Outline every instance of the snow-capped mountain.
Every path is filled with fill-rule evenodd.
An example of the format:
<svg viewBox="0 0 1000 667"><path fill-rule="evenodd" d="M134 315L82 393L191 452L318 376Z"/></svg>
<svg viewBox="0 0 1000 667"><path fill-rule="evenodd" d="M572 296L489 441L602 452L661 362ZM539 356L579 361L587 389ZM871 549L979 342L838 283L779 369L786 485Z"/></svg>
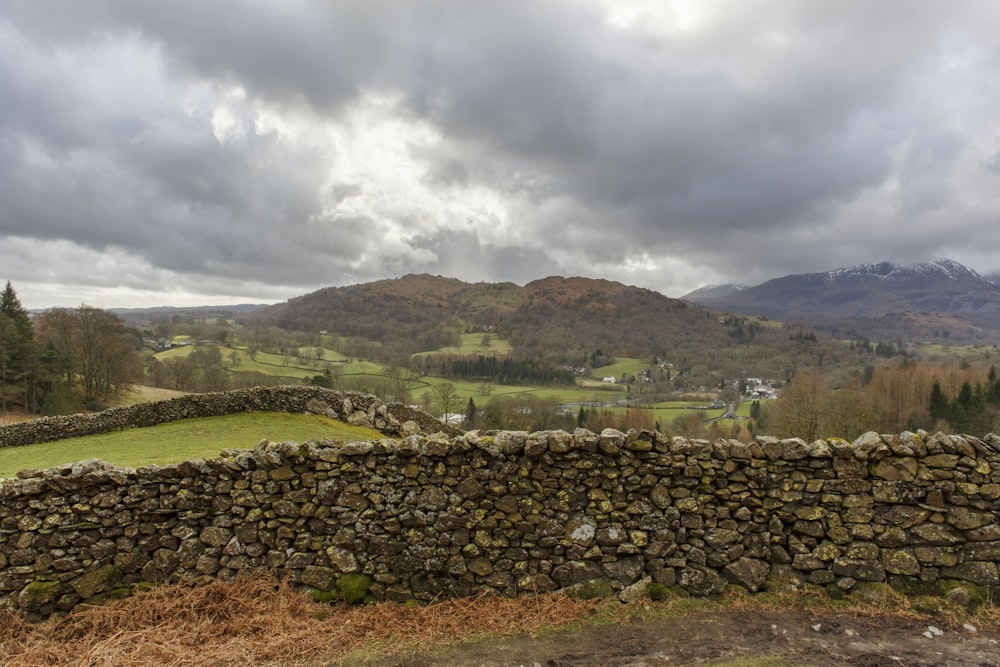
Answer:
<svg viewBox="0 0 1000 667"><path fill-rule="evenodd" d="M889 262L884 262L873 264L864 264L838 269L822 274L830 284L842 281L885 280L926 281L949 280L955 281L966 280L984 280L975 271L955 261L946 259L936 259L929 262L907 265L900 265Z"/></svg>
<svg viewBox="0 0 1000 667"><path fill-rule="evenodd" d="M789 275L738 290L701 289L682 297L699 305L722 311L764 316L785 321L825 321L855 318L878 318L895 313L934 313L960 316L972 325L1000 329L1000 286L984 278L968 267L949 259L937 259L923 263L903 265L886 262L859 265L822 272Z"/></svg>

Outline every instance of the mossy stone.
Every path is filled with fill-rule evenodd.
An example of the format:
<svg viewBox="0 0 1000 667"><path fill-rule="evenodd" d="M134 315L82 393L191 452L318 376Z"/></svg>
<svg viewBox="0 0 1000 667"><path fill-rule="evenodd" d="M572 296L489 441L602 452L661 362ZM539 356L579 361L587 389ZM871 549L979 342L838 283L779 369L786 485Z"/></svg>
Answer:
<svg viewBox="0 0 1000 667"><path fill-rule="evenodd" d="M79 596L85 601L116 587L123 577L122 571L110 564L84 574L71 581L70 584Z"/></svg>
<svg viewBox="0 0 1000 667"><path fill-rule="evenodd" d="M663 584L654 582L648 585L646 592L649 598L653 601L663 601L669 598L671 594L670 588Z"/></svg>
<svg viewBox="0 0 1000 667"><path fill-rule="evenodd" d="M307 593L315 602L323 604L330 604L339 599L340 596L336 590L332 591L324 591L316 589L308 589Z"/></svg>
<svg viewBox="0 0 1000 667"><path fill-rule="evenodd" d="M578 583L565 588L563 591L568 597L575 599L585 599L608 598L614 596L614 589L609 581L602 579L595 579Z"/></svg>
<svg viewBox="0 0 1000 667"><path fill-rule="evenodd" d="M56 581L36 580L27 585L18 595L18 603L21 609L28 611L36 611L58 599L62 593L60 584Z"/></svg>
<svg viewBox="0 0 1000 667"><path fill-rule="evenodd" d="M133 591L131 587L119 587L94 596L85 601L87 605L102 605L111 602L124 599L130 597Z"/></svg>
<svg viewBox="0 0 1000 667"><path fill-rule="evenodd" d="M362 574L345 574L338 579L336 588L339 592L342 599L351 604L357 604L362 603L365 599L372 582L372 580L369 576Z"/></svg>
<svg viewBox="0 0 1000 667"><path fill-rule="evenodd" d="M863 582L857 583L850 593L851 597L862 602L871 603L881 602L885 597L888 586L883 582Z"/></svg>

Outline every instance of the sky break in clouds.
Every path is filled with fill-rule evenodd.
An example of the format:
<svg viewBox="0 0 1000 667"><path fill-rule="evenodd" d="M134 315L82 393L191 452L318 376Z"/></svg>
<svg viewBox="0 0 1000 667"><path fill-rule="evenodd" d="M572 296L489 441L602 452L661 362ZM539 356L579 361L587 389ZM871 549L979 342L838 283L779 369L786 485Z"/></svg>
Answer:
<svg viewBox="0 0 1000 667"><path fill-rule="evenodd" d="M26 307L200 305L278 301L322 287L425 272L474 281L527 281L555 274L609 278L678 296L707 283L756 283L781 275L886 260L907 263L947 256L986 274L1000 272L1000 41L1000 6L988 0L827 0L665 1L569 0L313 2L286 0L200 2L0 0L0 280L11 280Z"/></svg>

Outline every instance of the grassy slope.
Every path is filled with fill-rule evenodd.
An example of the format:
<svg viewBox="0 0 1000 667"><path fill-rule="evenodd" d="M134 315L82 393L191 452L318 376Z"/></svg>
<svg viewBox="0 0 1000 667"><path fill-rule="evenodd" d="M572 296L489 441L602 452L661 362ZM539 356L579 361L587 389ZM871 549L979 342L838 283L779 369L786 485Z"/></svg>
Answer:
<svg viewBox="0 0 1000 667"><path fill-rule="evenodd" d="M616 363L597 368L592 371L591 377L598 379L609 376L613 376L619 378L625 373L634 375L650 366L648 360L644 360L633 358L625 358L621 357L616 359Z"/></svg>
<svg viewBox="0 0 1000 667"><path fill-rule="evenodd" d="M96 458L124 467L134 467L151 464L163 465L192 459L216 457L225 448L252 448L262 439L277 441L291 440L300 442L327 438L340 441L355 441L382 438L382 434L372 429L358 427L320 415L257 412L207 418L192 418L151 427L81 437L18 447L0 448L0 478L16 476L17 471L28 468L46 468L81 460Z"/></svg>
<svg viewBox="0 0 1000 667"><path fill-rule="evenodd" d="M503 356L509 354L512 348L509 341L498 338L494 335L481 333L462 333L460 337L460 343L458 347L446 347L433 351L417 353L413 356L419 357L443 354L464 355L490 355ZM484 335L489 335L489 344L485 347L481 346Z"/></svg>

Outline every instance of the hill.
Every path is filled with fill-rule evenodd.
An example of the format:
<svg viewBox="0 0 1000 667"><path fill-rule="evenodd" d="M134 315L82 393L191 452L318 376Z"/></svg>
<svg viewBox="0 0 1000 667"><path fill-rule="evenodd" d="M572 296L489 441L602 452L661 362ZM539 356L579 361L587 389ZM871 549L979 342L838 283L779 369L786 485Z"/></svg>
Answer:
<svg viewBox="0 0 1000 667"><path fill-rule="evenodd" d="M697 385L717 385L725 377L785 377L796 368L814 366L819 360L834 367L842 361L853 366L870 362L832 340L803 335L800 327L788 328L774 322L762 322L743 317L725 317L714 311L649 290L612 281L578 277L549 277L520 286L509 283L465 283L456 279L425 275L408 275L400 278L344 287L330 287L249 313L249 323L303 332L324 331L339 337L359 337L378 344L367 352L384 360L404 360L405 356L455 344L461 332L487 332L510 342L512 355L572 366L601 365L601 358L617 356L659 360L673 365L674 370L700 378Z"/></svg>
<svg viewBox="0 0 1000 667"><path fill-rule="evenodd" d="M694 291L682 297L699 305L724 311L811 324L838 334L879 339L929 340L970 343L991 342L1000 330L1000 286L982 277L971 269L951 260L941 259L912 265L899 265L888 262L865 264L823 272L787 275L752 287L715 286Z"/></svg>

